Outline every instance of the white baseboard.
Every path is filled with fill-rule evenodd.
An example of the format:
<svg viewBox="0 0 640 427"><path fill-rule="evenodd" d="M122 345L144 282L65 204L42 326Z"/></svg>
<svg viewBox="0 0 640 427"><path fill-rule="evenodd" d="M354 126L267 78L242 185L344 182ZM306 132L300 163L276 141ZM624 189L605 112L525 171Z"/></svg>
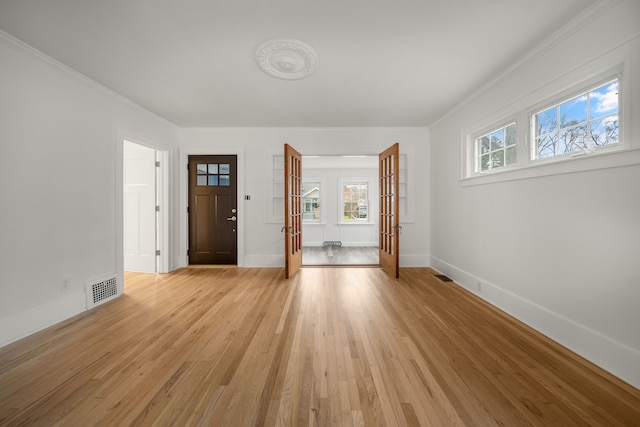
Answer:
<svg viewBox="0 0 640 427"><path fill-rule="evenodd" d="M429 267L430 265L429 260L429 256L424 254L415 255L411 254L404 255L401 253L399 258L400 267L409 267L407 268L416 267Z"/></svg>
<svg viewBox="0 0 640 427"><path fill-rule="evenodd" d="M435 257L431 256L431 267L438 272L448 276L461 286L493 305L538 331L546 336L635 387L640 389L640 351L634 349L599 333L585 326L487 281Z"/></svg>
<svg viewBox="0 0 640 427"><path fill-rule="evenodd" d="M86 302L84 292L78 292L52 301L23 313L20 313L0 320L0 347L4 346L37 332L80 313L86 310Z"/></svg>
<svg viewBox="0 0 640 427"><path fill-rule="evenodd" d="M284 255L245 255L243 267L249 268L254 267L284 267ZM429 255L414 255L410 254L406 255L400 254L400 267L429 267ZM172 270L175 270L179 268L187 267L188 266L175 257L172 266ZM307 246L315 246L317 245L309 244ZM316 246L322 246L321 243Z"/></svg>
<svg viewBox="0 0 640 427"><path fill-rule="evenodd" d="M245 267L284 267L284 255L245 255ZM400 267L429 267L429 255L404 255L400 254Z"/></svg>
<svg viewBox="0 0 640 427"><path fill-rule="evenodd" d="M245 255L244 260L244 267L250 268L253 267L284 267L285 263L284 258L284 254L280 255Z"/></svg>
<svg viewBox="0 0 640 427"><path fill-rule="evenodd" d="M187 259L188 258L184 257L178 256L180 257L173 257L172 260L169 270L169 272L174 271L181 268L185 268L188 266Z"/></svg>

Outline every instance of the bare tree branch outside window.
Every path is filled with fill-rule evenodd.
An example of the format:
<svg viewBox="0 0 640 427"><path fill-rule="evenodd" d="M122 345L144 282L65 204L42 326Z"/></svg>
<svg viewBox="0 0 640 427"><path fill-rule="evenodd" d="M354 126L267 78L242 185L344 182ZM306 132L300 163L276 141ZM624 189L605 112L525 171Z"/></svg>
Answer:
<svg viewBox="0 0 640 427"><path fill-rule="evenodd" d="M580 152L590 152L597 147L619 143L618 106L618 81L616 80L577 97L571 99L534 115L535 125L536 158L542 158Z"/></svg>

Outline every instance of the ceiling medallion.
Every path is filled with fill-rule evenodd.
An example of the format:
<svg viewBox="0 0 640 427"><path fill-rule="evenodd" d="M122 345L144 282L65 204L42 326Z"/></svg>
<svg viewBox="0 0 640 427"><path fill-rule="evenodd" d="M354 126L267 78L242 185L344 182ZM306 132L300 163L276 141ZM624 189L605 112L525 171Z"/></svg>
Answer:
<svg viewBox="0 0 640 427"><path fill-rule="evenodd" d="M261 45L256 52L256 59L258 64L263 71L268 74L279 79L290 80L302 79L307 77L315 71L318 65L318 60L317 55L313 48L302 41L286 38L280 38L267 41Z"/></svg>

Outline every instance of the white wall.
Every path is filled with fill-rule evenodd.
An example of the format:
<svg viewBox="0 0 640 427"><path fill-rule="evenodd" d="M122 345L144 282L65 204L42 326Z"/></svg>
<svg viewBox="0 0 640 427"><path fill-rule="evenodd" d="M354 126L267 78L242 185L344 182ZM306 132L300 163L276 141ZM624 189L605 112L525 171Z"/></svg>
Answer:
<svg viewBox="0 0 640 427"><path fill-rule="evenodd" d="M303 158L303 182L321 182L321 220L316 222L303 222L303 246L322 246L324 241L340 241L345 246L379 246L378 174L378 156L356 157L328 156ZM366 221L357 221L357 223L345 223L342 219L343 214L341 202L342 192L342 184L349 181L358 182L366 182L368 186L368 217Z"/></svg>
<svg viewBox="0 0 640 427"><path fill-rule="evenodd" d="M186 212L187 191L185 162L187 154L218 152L242 153L244 165L241 171L244 191L252 200L242 202L239 212L239 229L243 226L244 266L284 266L284 241L281 233L282 223L275 219L269 219L268 206L271 166L274 153L283 153L283 144L288 143L305 155L338 155L377 154L396 142L400 142L400 151L407 154L409 167L413 170L407 192L411 194L412 208L417 214L403 224L400 257L401 266L427 266L429 257L428 250L429 231L428 226L428 152L429 134L425 128L267 128L223 129L182 129L180 138L181 154L180 177L180 194L181 212ZM175 249L178 256L174 262L186 266L187 228L186 213L182 213L179 226L180 240Z"/></svg>
<svg viewBox="0 0 640 427"><path fill-rule="evenodd" d="M122 137L155 146L160 149L172 151L177 145L177 129L173 126L82 77L0 32L0 192L2 199L0 216L0 346L85 310L85 283L115 275L122 291ZM61 283L66 280L69 285L69 290L61 290Z"/></svg>
<svg viewBox="0 0 640 427"><path fill-rule="evenodd" d="M623 63L622 93L625 123L624 144L639 149L640 126L640 1L619 1L569 31L561 31L556 38L506 75L431 127L431 260L433 267L450 276L467 288L550 337L634 385L640 387L640 308L640 150L535 168L525 174L505 174L495 180L463 181L461 177L463 153L461 137L469 127L486 119L502 119L553 94Z"/></svg>

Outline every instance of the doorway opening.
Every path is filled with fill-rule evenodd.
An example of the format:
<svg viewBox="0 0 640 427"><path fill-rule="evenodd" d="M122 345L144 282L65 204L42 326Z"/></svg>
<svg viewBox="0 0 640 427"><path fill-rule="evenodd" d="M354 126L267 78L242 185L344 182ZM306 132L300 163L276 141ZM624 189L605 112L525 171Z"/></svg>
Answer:
<svg viewBox="0 0 640 427"><path fill-rule="evenodd" d="M162 248L162 229L161 206L163 197L161 167L163 154L155 149L124 139L123 144L123 237L124 271L150 273L162 272L164 268L161 258Z"/></svg>
<svg viewBox="0 0 640 427"><path fill-rule="evenodd" d="M338 156L322 155L324 156L303 156L302 169L301 201L302 219L302 265L307 266L329 265L334 266L365 266L379 265L379 168L377 155L360 155Z"/></svg>

